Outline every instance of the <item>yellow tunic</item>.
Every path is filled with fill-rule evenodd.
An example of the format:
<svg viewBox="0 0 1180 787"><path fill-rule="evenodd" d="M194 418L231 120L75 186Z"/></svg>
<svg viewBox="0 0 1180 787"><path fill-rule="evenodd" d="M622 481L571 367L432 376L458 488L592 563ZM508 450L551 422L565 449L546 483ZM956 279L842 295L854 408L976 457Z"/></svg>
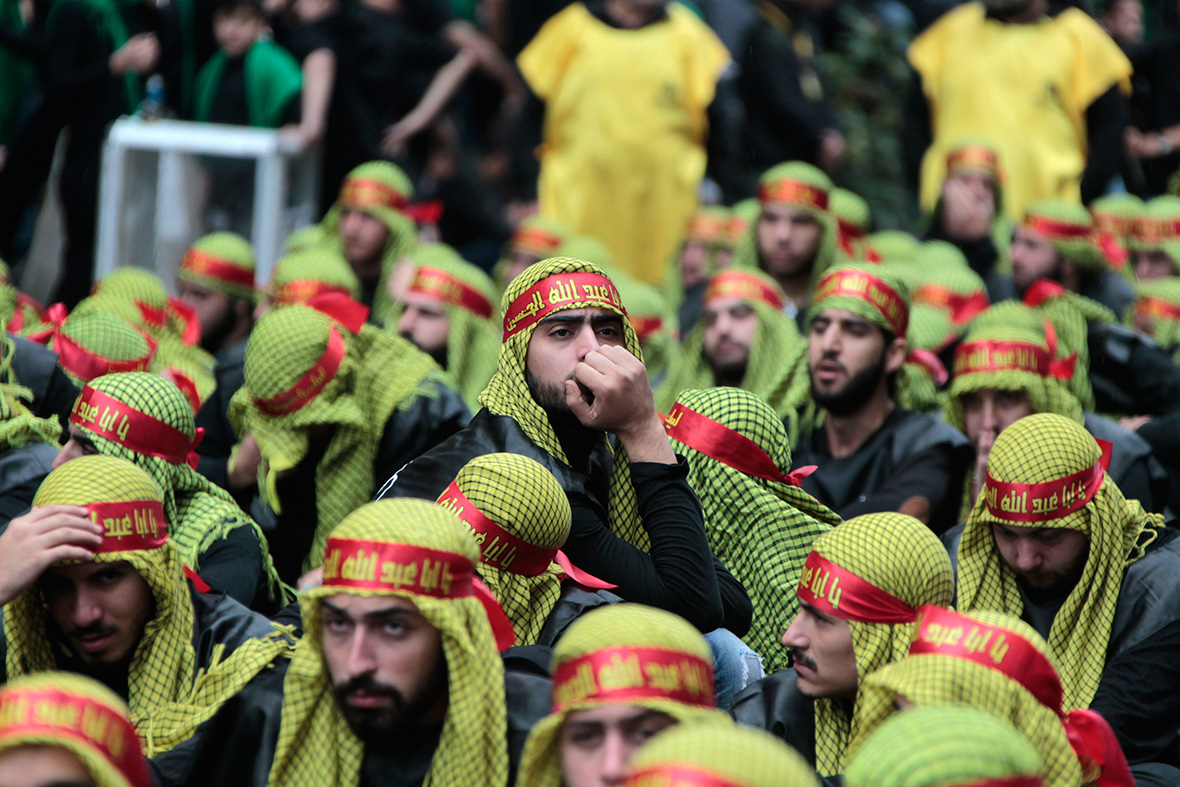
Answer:
<svg viewBox="0 0 1180 787"><path fill-rule="evenodd" d="M1007 24L986 18L981 2L970 2L949 12L912 43L907 57L920 76L930 106L933 142L923 159L921 177L921 203L924 210L933 210L944 178L946 149L967 138L984 138L997 148L1002 172L1003 208L1008 217L1019 219L1028 203L1049 197L1080 201L1080 182L1087 154L1085 111L1093 101L1117 83L1129 94L1132 68L1128 59L1090 17L1075 8L1030 24Z"/></svg>
<svg viewBox="0 0 1180 787"><path fill-rule="evenodd" d="M664 282L664 266L696 206L696 191L705 169L706 109L713 99L716 81L730 59L721 41L692 13L675 2L668 5L666 19L636 30L615 29L594 17L582 3L575 3L551 18L518 57L520 69L532 89L546 104L539 184L540 213L563 222L576 233L597 237L612 253L619 268L653 285Z"/></svg>

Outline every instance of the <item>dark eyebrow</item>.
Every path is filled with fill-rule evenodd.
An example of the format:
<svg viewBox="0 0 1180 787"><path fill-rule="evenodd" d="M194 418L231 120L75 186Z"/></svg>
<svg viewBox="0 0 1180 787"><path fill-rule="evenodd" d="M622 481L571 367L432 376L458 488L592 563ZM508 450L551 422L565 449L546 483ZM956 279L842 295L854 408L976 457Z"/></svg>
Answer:
<svg viewBox="0 0 1180 787"><path fill-rule="evenodd" d="M80 426L78 433L70 433L70 439L72 439L84 448L92 448L97 450L97 447L91 438L82 432L81 427Z"/></svg>
<svg viewBox="0 0 1180 787"><path fill-rule="evenodd" d="M801 609L805 610L809 613L824 620L835 621L837 618L819 609L813 605L800 600L799 604Z"/></svg>
<svg viewBox="0 0 1180 787"><path fill-rule="evenodd" d="M420 617L420 614L413 610L397 606L393 606L365 613L362 618L369 621L405 616L408 617ZM351 620L352 616L347 612L326 601L322 601L322 606L334 614Z"/></svg>
<svg viewBox="0 0 1180 787"><path fill-rule="evenodd" d="M616 314L596 314L592 316L567 314L559 312L542 319L539 324L543 325L555 323L568 324L583 324L588 321L592 326L600 326L606 324L621 324L623 318Z"/></svg>

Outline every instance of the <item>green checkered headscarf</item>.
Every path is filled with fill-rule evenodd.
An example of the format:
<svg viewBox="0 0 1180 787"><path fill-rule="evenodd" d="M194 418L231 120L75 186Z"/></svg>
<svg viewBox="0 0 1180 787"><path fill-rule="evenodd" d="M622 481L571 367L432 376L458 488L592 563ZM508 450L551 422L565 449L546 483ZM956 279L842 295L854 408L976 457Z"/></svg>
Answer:
<svg viewBox="0 0 1180 787"><path fill-rule="evenodd" d="M917 255L922 245L920 241L910 233L899 230L882 230L869 235L867 241L869 245L878 255L881 263L899 265L910 264Z"/></svg>
<svg viewBox="0 0 1180 787"><path fill-rule="evenodd" d="M332 426L335 430L316 472L317 529L304 569L317 568L328 533L351 512L370 500L374 491L373 465L384 428L395 410L410 403L419 384L431 374L441 374L433 360L402 339L368 324L356 335L312 307L296 304L272 310L257 323L247 343L244 368L244 384L230 401L230 418L238 435L252 434L263 456L259 481L259 491L276 512L281 510L276 485L278 474L297 466L307 454L311 426Z"/></svg>
<svg viewBox="0 0 1180 787"><path fill-rule="evenodd" d="M700 206L690 218L684 236L674 249L669 263L666 267L667 272L663 292L668 303L675 307L683 300L685 289L681 259L684 248L690 243L700 244L706 248L706 262L703 274L706 278L718 272L717 252L723 249L732 251L735 242L731 233L731 227L734 215L732 210L723 206Z"/></svg>
<svg viewBox="0 0 1180 787"><path fill-rule="evenodd" d="M1154 198L1145 204L1134 224L1134 229L1130 242L1131 249L1145 251L1162 251L1173 262L1173 275L1180 274L1180 197L1172 195L1163 195Z"/></svg>
<svg viewBox="0 0 1180 787"><path fill-rule="evenodd" d="M351 267L339 254L325 246L313 246L305 249L290 252L276 262L267 289L267 295L276 305L287 305L306 302L317 295L336 293L347 295L355 300L361 297L361 285Z"/></svg>
<svg viewBox="0 0 1180 787"><path fill-rule="evenodd" d="M203 237L191 246L182 259L178 277L181 281L185 281L221 292L230 297L244 299L253 303L258 299L254 281L256 265L252 247L245 238L230 232L217 232Z"/></svg>
<svg viewBox="0 0 1180 787"><path fill-rule="evenodd" d="M833 183L818 167L802 162L796 161L776 165L764 173L759 180L758 200L761 206L769 203L784 204L805 210L822 226L822 232L812 274L812 282L817 282L830 266L836 263L839 247L838 228L836 220L829 208ZM732 267L757 270L761 268L757 234L758 223L755 219L734 248Z"/></svg>
<svg viewBox="0 0 1180 787"><path fill-rule="evenodd" d="M495 296L492 281L482 270L467 262L452 248L444 244L420 245L408 255L416 271L406 292L432 296L440 301L449 324L446 354L446 370L472 411L479 409L477 399L494 371L500 340L500 328L494 306ZM405 306L395 303L385 325L394 332Z"/></svg>
<svg viewBox="0 0 1180 787"><path fill-rule="evenodd" d="M821 787L814 771L796 751L771 734L754 728L738 725L699 724L679 726L661 733L657 738L637 752L631 762L625 787L676 787L680 785L714 785L718 787Z"/></svg>
<svg viewBox="0 0 1180 787"><path fill-rule="evenodd" d="M397 597L411 601L428 624L440 632L448 680L448 702L442 733L423 786L479 785L506 787L509 773L503 669L485 609L472 592L471 579L480 551L456 516L427 501L405 499L371 502L354 511L336 527L314 562L325 566L324 584L301 594L304 631L284 680L281 725L268 786L308 787L359 784L364 747L340 713L322 654L323 623L320 603L335 596ZM373 557L357 563L372 565L369 577L341 576L342 558L362 550ZM416 581L396 583L383 579L387 566L415 568ZM396 555L378 559L377 552L395 550Z"/></svg>
<svg viewBox="0 0 1180 787"><path fill-rule="evenodd" d="M1081 577L1053 619L1048 642L1065 687L1065 709L1088 708L1103 672L1114 614L1126 567L1141 557L1144 549L1164 526L1162 515L1146 513L1138 501L1126 499L1103 469L1101 448L1082 426L1057 414L1036 414L1017 421L998 436L988 458L986 483L970 515L959 546L957 600L961 610L997 610L1019 617L1024 608L1013 571L1004 563L995 545L991 524L1076 530L1089 538L1089 552Z"/></svg>
<svg viewBox="0 0 1180 787"><path fill-rule="evenodd" d="M75 673L51 671L10 680L0 690L0 753L23 747L50 747L63 749L77 758L97 787L148 787L151 783L147 764L140 750L139 741L131 724L126 703L106 686L91 678Z"/></svg>
<svg viewBox="0 0 1180 787"><path fill-rule="evenodd" d="M793 408L808 399L807 345L792 319L781 311L786 298L777 284L766 274L754 270L728 269L717 274L710 281L704 299L705 307L716 298L740 297L755 311L758 321L741 387L761 397L782 417L794 418ZM687 389L712 387L716 385L715 375L704 353L705 324L703 319L685 338L678 370L660 387L656 404L664 412L679 393Z"/></svg>
<svg viewBox="0 0 1180 787"><path fill-rule="evenodd" d="M795 592L805 560L815 539L843 521L839 516L798 487L799 481L789 475L791 455L787 433L782 421L765 402L747 391L730 387L683 391L670 411L666 424L676 452L685 456L689 464L689 483L700 499L711 549L748 591L754 608L752 628L745 640L762 656L767 673L790 666L788 655L781 645L781 636L799 609Z"/></svg>
<svg viewBox="0 0 1180 787"><path fill-rule="evenodd" d="M58 353L61 369L79 386L95 377L111 373L148 370L152 365L156 349L142 333L120 318L106 314L81 312L71 315L54 332L48 346Z"/></svg>
<svg viewBox="0 0 1180 787"><path fill-rule="evenodd" d="M1084 271L1094 273L1104 270L1107 266L1105 258L1095 242L1093 220L1088 210L1081 205L1057 199L1036 201L1026 209L1021 224L1025 228L1033 231L1049 242L1058 253Z"/></svg>
<svg viewBox="0 0 1180 787"><path fill-rule="evenodd" d="M0 450L20 447L32 443L44 443L57 447L62 433L61 425L56 417L40 418L34 415L27 405L33 400L33 393L16 379L11 365L16 351L14 341L6 336L0 344Z"/></svg>
<svg viewBox="0 0 1180 787"><path fill-rule="evenodd" d="M627 319L624 307L614 296L590 297L583 291L566 285L573 280L568 275L584 274L597 277L595 286L614 290L613 285L598 266L577 258L557 257L534 264L512 282L502 297L500 310L508 336L502 341L496 371L479 398L479 403L493 414L511 417L534 445L565 464L569 461L547 414L531 395L525 375L528 346L537 324L538 302L556 311L594 307L608 310L623 317L624 348L642 361L643 357L636 332ZM608 527L617 536L646 552L650 547L650 539L642 523L625 451L620 445L610 447L614 457L608 499Z"/></svg>
<svg viewBox="0 0 1180 787"><path fill-rule="evenodd" d="M843 261L875 261L877 254L868 244L867 238L872 222L870 206L861 196L849 190L835 187L831 192L829 209L837 223L840 256Z"/></svg>
<svg viewBox="0 0 1180 787"><path fill-rule="evenodd" d="M196 429L190 403L176 386L162 377L148 373L134 372L97 377L84 387L69 418L90 439L101 454L128 460L147 472L161 489L165 515L170 526L169 537L186 565L200 573L200 555L241 527L250 529L259 543L272 601L282 602L284 595L261 529L237 504L229 493L200 476L187 462L187 453L195 447Z"/></svg>
<svg viewBox="0 0 1180 787"><path fill-rule="evenodd" d="M1129 264L1129 250L1135 231L1137 221L1144 208L1144 202L1138 197L1126 193L1103 196L1093 201L1089 206L1096 235L1096 242L1112 268L1128 275L1134 274Z"/></svg>
<svg viewBox="0 0 1180 787"><path fill-rule="evenodd" d="M535 645L546 620L560 598L563 572L548 553L560 549L569 535L572 514L566 494L552 474L536 461L518 454L493 453L474 458L463 467L438 502L463 520L479 545L481 560L477 570L512 623L519 645Z"/></svg>
<svg viewBox="0 0 1180 787"><path fill-rule="evenodd" d="M906 717L911 711L895 711L895 699L905 698L919 710L929 708L973 708L1010 724L1034 746L1044 766L1045 787L1075 787L1083 782L1079 759L1070 743L1059 709L1046 700L1059 685L1047 644L1031 627L1009 614L982 610L963 615L927 607L923 613L910 655L868 677L861 691L858 733L850 748L854 763L870 747L865 741L892 716ZM952 769L954 760L932 763L927 767ZM1036 680L1038 695L1026 683ZM965 648L976 648L971 657L964 653Z"/></svg>
<svg viewBox="0 0 1180 787"><path fill-rule="evenodd" d="M1125 323L1137 329L1143 328L1153 340L1176 360L1180 361L1180 277L1165 277L1164 278L1136 283L1138 297L1125 316Z"/></svg>
<svg viewBox="0 0 1180 787"><path fill-rule="evenodd" d="M651 284L628 277L612 275L628 311L628 318L637 334L653 389L674 373L681 356L677 315L660 289Z"/></svg>
<svg viewBox="0 0 1180 787"><path fill-rule="evenodd" d="M190 737L197 726L271 662L288 651L291 642L280 633L243 643L227 658L224 645L215 645L209 664L199 671L193 642L194 614L180 552L167 540L152 546L135 545L123 549L123 535L111 535L112 522L118 523L126 514L116 514L120 519L107 520L102 509L94 509L91 516L103 518L108 529L103 549L94 556L94 563L127 561L144 578L154 597L154 613L131 657L128 680L130 715L148 757L160 754ZM51 471L35 495L33 507L61 504L91 507L120 503L137 504L136 514L163 502L159 488L147 473L126 460L108 456L94 455L74 459ZM4 608L4 627L8 645L6 666L8 679L56 668L54 640L49 631L40 588L36 584Z"/></svg>
<svg viewBox="0 0 1180 787"><path fill-rule="evenodd" d="M881 724L851 758L844 780L846 787L977 787L982 784L1004 785L1007 780L1021 778L1024 787L1044 787L1043 766L1039 751L1009 722L976 708L924 706L911 708L893 715Z"/></svg>
<svg viewBox="0 0 1180 787"><path fill-rule="evenodd" d="M634 603L601 606L577 618L554 646L551 665L553 712L538 722L528 736L519 768L518 787L558 787L562 784L561 729L571 712L610 705L633 705L668 715L681 725L729 725L728 715L715 708L712 651L707 641L690 623L672 613ZM631 691L609 680L612 663L631 662L639 675L677 675L676 685L648 683ZM660 664L664 669L643 669L649 664Z"/></svg>
<svg viewBox="0 0 1180 787"><path fill-rule="evenodd" d="M342 212L349 209L359 210L380 220L388 229L390 233L382 263L382 274L376 289L372 310L375 321L379 324L385 324L392 306L387 287L388 278L395 264L417 245L417 230L414 220L405 212L413 195L413 188L409 178L399 167L387 161L371 161L354 168L344 179L338 199L322 221L326 241L335 249L340 250L338 223Z"/></svg>
<svg viewBox="0 0 1180 787"><path fill-rule="evenodd" d="M564 224L551 218L538 215L534 215L521 220L517 225L510 240L504 247L501 257L492 270L492 277L497 286L503 291L512 283L508 278L512 255L518 251L537 256L541 260L559 256L572 256L582 259L587 259L578 255L567 255L564 248L572 234Z"/></svg>
<svg viewBox="0 0 1180 787"><path fill-rule="evenodd" d="M912 636L918 608L926 604L945 606L951 604L954 578L949 558L939 539L923 522L899 513L876 513L853 518L816 539L802 575L798 593L800 598L848 621L859 675L862 680L882 667L905 658ZM824 776L844 773L848 744L857 738L862 696L859 692L851 718L839 700L820 699L815 702L815 716L817 771ZM851 574L892 597L892 605L907 612L888 620L907 618L912 622L873 622L876 616L859 614L847 598L822 603L822 594L846 583L820 581L838 572ZM854 599L863 603L873 599Z"/></svg>

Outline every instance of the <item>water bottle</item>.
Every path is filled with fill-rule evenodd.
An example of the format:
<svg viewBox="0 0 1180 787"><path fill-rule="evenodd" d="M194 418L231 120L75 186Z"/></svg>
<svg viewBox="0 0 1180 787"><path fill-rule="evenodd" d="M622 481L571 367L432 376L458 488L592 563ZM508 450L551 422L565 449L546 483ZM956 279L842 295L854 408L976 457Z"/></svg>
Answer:
<svg viewBox="0 0 1180 787"><path fill-rule="evenodd" d="M146 81L145 96L138 109L137 116L146 121L156 120L162 118L165 108L165 85L163 76L159 74L154 74Z"/></svg>

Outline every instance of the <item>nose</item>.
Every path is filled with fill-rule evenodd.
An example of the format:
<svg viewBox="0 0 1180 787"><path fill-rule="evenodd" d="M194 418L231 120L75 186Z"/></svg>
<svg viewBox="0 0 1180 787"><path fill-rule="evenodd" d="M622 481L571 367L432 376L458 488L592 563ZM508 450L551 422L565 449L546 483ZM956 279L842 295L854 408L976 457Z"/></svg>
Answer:
<svg viewBox="0 0 1180 787"><path fill-rule="evenodd" d="M820 348L825 356L833 356L838 354L841 347L840 335L840 331L833 326L830 325L817 336Z"/></svg>
<svg viewBox="0 0 1180 787"><path fill-rule="evenodd" d="M1023 540L1018 542L1016 560L1018 569L1023 572L1031 571L1039 567L1042 561L1040 551L1035 544L1029 541Z"/></svg>
<svg viewBox="0 0 1180 787"><path fill-rule="evenodd" d="M982 403L980 412L981 416L981 425L984 430L996 432L1000 431L997 410L994 401L990 398L985 398Z"/></svg>
<svg viewBox="0 0 1180 787"><path fill-rule="evenodd" d="M98 603L98 596L84 587L80 587L76 592L72 617L72 622L75 627L82 628L93 625L101 620L103 616L102 606Z"/></svg>
<svg viewBox="0 0 1180 787"><path fill-rule="evenodd" d="M51 464L51 469L55 469L60 466L71 460L81 456L81 450L76 441L71 439L61 448Z"/></svg>
<svg viewBox="0 0 1180 787"><path fill-rule="evenodd" d="M409 336L412 334L416 321L414 313L412 309L406 309L402 314L398 323L398 333L403 336Z"/></svg>
<svg viewBox="0 0 1180 787"><path fill-rule="evenodd" d="M578 360L582 361L589 352L599 349L603 345L592 325L588 323L579 326L576 343Z"/></svg>
<svg viewBox="0 0 1180 787"><path fill-rule="evenodd" d="M809 641L802 629L801 616L797 614L788 626L781 639L783 646L788 649L796 649L805 650L809 645Z"/></svg>
<svg viewBox="0 0 1180 787"><path fill-rule="evenodd" d="M617 787L625 783L628 770L628 765L632 751L619 730L612 729L607 732L602 751L601 768L601 780L603 784Z"/></svg>
<svg viewBox="0 0 1180 787"><path fill-rule="evenodd" d="M349 647L348 656L345 667L347 672L347 677L351 679L374 672L376 668L376 663L372 647L367 632L363 626L356 626Z"/></svg>

